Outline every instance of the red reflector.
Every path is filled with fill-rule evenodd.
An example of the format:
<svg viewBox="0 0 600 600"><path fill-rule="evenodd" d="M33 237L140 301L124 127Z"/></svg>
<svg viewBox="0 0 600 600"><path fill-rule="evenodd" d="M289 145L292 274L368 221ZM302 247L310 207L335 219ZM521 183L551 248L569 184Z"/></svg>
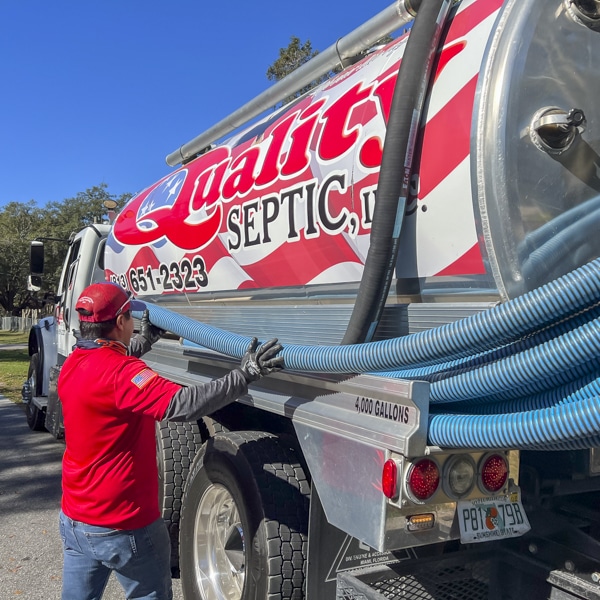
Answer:
<svg viewBox="0 0 600 600"><path fill-rule="evenodd" d="M396 463L393 459L389 459L384 464L382 476L382 490L385 496L391 499L397 497L397 467Z"/></svg>
<svg viewBox="0 0 600 600"><path fill-rule="evenodd" d="M508 475L508 466L506 460L502 455L495 454L486 458L481 469L481 482L485 490L492 492L496 492L503 488L506 482Z"/></svg>
<svg viewBox="0 0 600 600"><path fill-rule="evenodd" d="M423 501L431 497L436 491L439 485L440 479L440 475L438 467L436 463L429 459L423 459L413 465L409 472L407 481L409 489L413 496L418 500Z"/></svg>

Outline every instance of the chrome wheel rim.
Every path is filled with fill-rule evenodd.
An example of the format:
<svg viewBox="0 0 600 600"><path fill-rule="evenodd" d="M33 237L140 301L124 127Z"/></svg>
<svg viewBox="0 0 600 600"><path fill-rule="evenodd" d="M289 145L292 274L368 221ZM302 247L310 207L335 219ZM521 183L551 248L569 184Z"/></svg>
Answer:
<svg viewBox="0 0 600 600"><path fill-rule="evenodd" d="M31 394L31 398L36 395L37 385L37 376L34 370L28 379L28 383L30 387ZM27 406L34 404L30 401Z"/></svg>
<svg viewBox="0 0 600 600"><path fill-rule="evenodd" d="M33 396L36 394L37 384L37 378L34 370L28 379L27 383L29 387L29 394L27 398L23 398L25 401L26 413L30 418L34 418L37 407L34 404L32 400Z"/></svg>
<svg viewBox="0 0 600 600"><path fill-rule="evenodd" d="M238 508L232 496L224 486L214 483L204 493L197 508L194 526L194 561L196 578L203 600L241 600L245 578L245 549L244 534Z"/></svg>

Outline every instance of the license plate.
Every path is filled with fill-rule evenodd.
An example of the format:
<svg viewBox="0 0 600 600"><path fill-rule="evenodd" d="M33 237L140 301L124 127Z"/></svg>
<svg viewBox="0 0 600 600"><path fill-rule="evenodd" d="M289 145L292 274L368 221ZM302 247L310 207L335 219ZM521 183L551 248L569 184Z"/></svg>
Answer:
<svg viewBox="0 0 600 600"><path fill-rule="evenodd" d="M490 541L520 536L530 530L530 525L522 504L519 491L513 491L509 494L490 498L483 498L459 501L457 505L457 513L459 521L461 543L473 543Z"/></svg>

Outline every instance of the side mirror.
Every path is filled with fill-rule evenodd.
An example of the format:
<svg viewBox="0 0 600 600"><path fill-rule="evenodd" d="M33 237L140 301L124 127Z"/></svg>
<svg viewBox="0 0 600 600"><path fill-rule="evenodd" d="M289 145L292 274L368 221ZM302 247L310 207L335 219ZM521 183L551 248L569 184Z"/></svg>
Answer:
<svg viewBox="0 0 600 600"><path fill-rule="evenodd" d="M40 291L42 283L41 277L38 275L29 275L27 281L27 290L29 291L36 292Z"/></svg>
<svg viewBox="0 0 600 600"><path fill-rule="evenodd" d="M32 241L30 245L30 273L39 275L44 272L44 246L43 242L39 241Z"/></svg>

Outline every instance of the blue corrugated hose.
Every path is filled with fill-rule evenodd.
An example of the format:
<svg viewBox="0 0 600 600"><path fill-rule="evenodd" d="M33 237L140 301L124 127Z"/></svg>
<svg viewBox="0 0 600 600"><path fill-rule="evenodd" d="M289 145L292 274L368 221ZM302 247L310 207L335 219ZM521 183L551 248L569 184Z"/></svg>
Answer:
<svg viewBox="0 0 600 600"><path fill-rule="evenodd" d="M312 346L286 345L282 353L287 369L314 372L352 373L378 372L383 375L411 379L431 380L431 412L429 427L429 443L445 447L478 448L525 448L549 450L596 446L600 440L600 401L598 380L600 373L600 258L520 297L454 323L400 338L349 346ZM203 324L155 305L148 305L151 322L194 343L232 357L241 358L250 339ZM482 411L482 406L489 406L490 411L506 410L504 414L473 414Z"/></svg>

